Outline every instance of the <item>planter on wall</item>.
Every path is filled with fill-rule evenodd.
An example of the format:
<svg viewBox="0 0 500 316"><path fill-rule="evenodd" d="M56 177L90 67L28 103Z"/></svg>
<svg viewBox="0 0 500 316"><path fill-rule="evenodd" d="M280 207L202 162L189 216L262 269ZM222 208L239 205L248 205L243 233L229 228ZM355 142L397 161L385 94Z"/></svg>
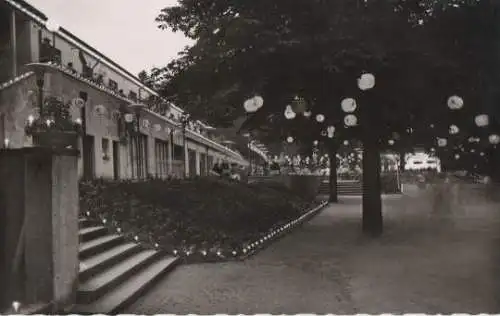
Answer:
<svg viewBox="0 0 500 316"><path fill-rule="evenodd" d="M58 149L71 148L75 149L78 148L78 133L71 131L37 131L32 134L34 146L54 148Z"/></svg>

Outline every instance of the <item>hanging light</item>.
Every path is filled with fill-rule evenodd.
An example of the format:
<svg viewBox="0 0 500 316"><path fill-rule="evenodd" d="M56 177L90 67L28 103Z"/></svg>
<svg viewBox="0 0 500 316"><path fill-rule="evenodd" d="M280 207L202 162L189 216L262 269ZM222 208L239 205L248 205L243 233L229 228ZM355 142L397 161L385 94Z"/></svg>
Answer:
<svg viewBox="0 0 500 316"><path fill-rule="evenodd" d="M264 101L262 97L258 96L254 96L253 98L247 99L244 103L244 108L247 113L251 113L255 112L263 106Z"/></svg>
<svg viewBox="0 0 500 316"><path fill-rule="evenodd" d="M435 152L435 148L431 147L433 148L430 148L431 153L432 152Z"/></svg>
<svg viewBox="0 0 500 316"><path fill-rule="evenodd" d="M319 140L316 140L313 142L314 146L317 146L319 142L317 141Z"/></svg>
<svg viewBox="0 0 500 316"><path fill-rule="evenodd" d="M445 138L438 138L437 143L437 144L439 147L443 147L447 146L447 139Z"/></svg>
<svg viewBox="0 0 500 316"><path fill-rule="evenodd" d="M349 141L348 140L344 140L343 144L346 146L350 145L349 144Z"/></svg>
<svg viewBox="0 0 500 316"><path fill-rule="evenodd" d="M287 138L287 142L289 143L293 143L294 139L292 136L288 136Z"/></svg>
<svg viewBox="0 0 500 316"><path fill-rule="evenodd" d="M459 154L455 154L454 158L457 160L461 157L460 156Z"/></svg>
<svg viewBox="0 0 500 316"><path fill-rule="evenodd" d="M389 141L388 139L388 144L392 146L392 144L393 146L395 142L393 141L395 140L390 139Z"/></svg>
<svg viewBox="0 0 500 316"><path fill-rule="evenodd" d="M346 98L341 101L341 106L342 110L346 113L351 113L355 111L357 107L357 105L355 99L351 98Z"/></svg>
<svg viewBox="0 0 500 316"><path fill-rule="evenodd" d="M482 158L485 154L484 152L480 152L479 154Z"/></svg>
<svg viewBox="0 0 500 316"><path fill-rule="evenodd" d="M124 115L125 122L130 123L134 120L134 118L133 114L129 113L128 113Z"/></svg>
<svg viewBox="0 0 500 316"><path fill-rule="evenodd" d="M375 77L373 74L367 73L363 73L357 81L359 89L364 91L367 90L372 89L375 85Z"/></svg>
<svg viewBox="0 0 500 316"><path fill-rule="evenodd" d="M450 125L449 128L449 133L453 135L458 133L459 131L459 130L458 126L454 125Z"/></svg>
<svg viewBox="0 0 500 316"><path fill-rule="evenodd" d="M316 121L320 123L321 123L325 120L325 116L322 114L317 114L316 117Z"/></svg>
<svg viewBox="0 0 500 316"><path fill-rule="evenodd" d="M328 135L327 131L323 130L321 132L321 136L327 136Z"/></svg>
<svg viewBox="0 0 500 316"><path fill-rule="evenodd" d="M448 108L452 110L458 110L462 108L464 104L464 102L462 98L458 96L454 95L454 96L449 97L447 101Z"/></svg>
<svg viewBox="0 0 500 316"><path fill-rule="evenodd" d="M308 118L309 117L312 115L312 112L308 110L307 110L303 112L304 117Z"/></svg>
<svg viewBox="0 0 500 316"><path fill-rule="evenodd" d="M479 114L481 115L477 115L474 120L476 125L479 127L485 127L489 125L489 116L485 114Z"/></svg>
<svg viewBox="0 0 500 316"><path fill-rule="evenodd" d="M344 117L344 124L349 127L352 127L357 125L357 117L353 114L349 114Z"/></svg>
<svg viewBox="0 0 500 316"><path fill-rule="evenodd" d="M296 117L296 113L295 113L290 105L287 105L287 106L284 113L285 118L290 120L295 118Z"/></svg>
<svg viewBox="0 0 500 316"><path fill-rule="evenodd" d="M500 136L497 134L493 134L491 135L490 135L488 139L489 139L490 144L497 145L500 143Z"/></svg>

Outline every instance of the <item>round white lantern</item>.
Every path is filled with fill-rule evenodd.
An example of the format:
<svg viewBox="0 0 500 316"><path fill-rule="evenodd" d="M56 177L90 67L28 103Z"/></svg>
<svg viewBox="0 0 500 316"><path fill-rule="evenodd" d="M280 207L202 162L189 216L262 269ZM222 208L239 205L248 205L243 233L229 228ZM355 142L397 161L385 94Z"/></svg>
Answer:
<svg viewBox="0 0 500 316"><path fill-rule="evenodd" d="M312 115L311 111L307 111L307 110L303 112L304 117L310 117Z"/></svg>
<svg viewBox="0 0 500 316"><path fill-rule="evenodd" d="M346 146L350 145L349 144L349 141L347 140L346 140L342 143Z"/></svg>
<svg viewBox="0 0 500 316"><path fill-rule="evenodd" d="M431 153L432 152L435 152L435 148L430 148Z"/></svg>
<svg viewBox="0 0 500 316"><path fill-rule="evenodd" d="M464 104L464 102L462 98L458 96L455 95L448 98L447 104L450 110L457 110L462 108Z"/></svg>
<svg viewBox="0 0 500 316"><path fill-rule="evenodd" d="M482 157L486 154L484 152L480 152L479 156L480 155Z"/></svg>
<svg viewBox="0 0 500 316"><path fill-rule="evenodd" d="M388 144L392 146L393 144L394 146L395 141L394 143L394 139L393 141L392 139L388 141Z"/></svg>
<svg viewBox="0 0 500 316"><path fill-rule="evenodd" d="M325 116L323 114L320 114L316 115L316 121L320 123L321 123L325 120Z"/></svg>
<svg viewBox="0 0 500 316"><path fill-rule="evenodd" d="M124 115L125 122L130 123L134 120L134 118L133 114L128 113Z"/></svg>
<svg viewBox="0 0 500 316"><path fill-rule="evenodd" d="M447 144L447 139L443 138L438 138L437 143L439 147L445 147Z"/></svg>
<svg viewBox="0 0 500 316"><path fill-rule="evenodd" d="M81 125L82 123L82 119L80 118L76 118L75 121L76 124Z"/></svg>
<svg viewBox="0 0 500 316"><path fill-rule="evenodd" d="M316 146L317 146L319 142L317 141L319 140L316 140L312 143Z"/></svg>
<svg viewBox="0 0 500 316"><path fill-rule="evenodd" d="M334 133L328 133L328 138L333 138L334 137Z"/></svg>
<svg viewBox="0 0 500 316"><path fill-rule="evenodd" d="M263 100L260 96L256 96L245 101L244 104L244 108L246 112L251 113L256 112L263 104Z"/></svg>
<svg viewBox="0 0 500 316"><path fill-rule="evenodd" d="M460 156L459 154L455 154L454 158L457 160L461 157Z"/></svg>
<svg viewBox="0 0 500 316"><path fill-rule="evenodd" d="M344 124L349 127L353 127L353 126L357 125L357 117L355 115L351 114L344 116Z"/></svg>
<svg viewBox="0 0 500 316"><path fill-rule="evenodd" d="M287 138L287 142L289 143L293 143L294 139L292 136L290 136Z"/></svg>
<svg viewBox="0 0 500 316"><path fill-rule="evenodd" d="M329 133L333 134L335 131L335 127L333 126L328 126L327 131Z"/></svg>
<svg viewBox="0 0 500 316"><path fill-rule="evenodd" d="M496 145L500 143L500 136L497 134L494 134L490 135L488 139L491 144Z"/></svg>
<svg viewBox="0 0 500 316"><path fill-rule="evenodd" d="M296 117L296 113L295 113L290 105L287 105L287 106L284 113L285 118L291 120L289 119L294 119Z"/></svg>
<svg viewBox="0 0 500 316"><path fill-rule="evenodd" d="M459 131L459 130L458 126L454 125L450 125L449 129L449 133L453 135L453 134L457 134Z"/></svg>
<svg viewBox="0 0 500 316"><path fill-rule="evenodd" d="M489 116L485 114L480 114L475 117L475 124L479 127L485 127L489 125Z"/></svg>
<svg viewBox="0 0 500 316"><path fill-rule="evenodd" d="M341 101L341 106L342 110L346 113L351 113L355 111L357 107L356 101L352 98L346 98Z"/></svg>
<svg viewBox="0 0 500 316"><path fill-rule="evenodd" d="M475 149L471 149L470 151L471 153L475 153Z"/></svg>
<svg viewBox="0 0 500 316"><path fill-rule="evenodd" d="M254 105L258 108L256 109L260 109L263 105L264 103L264 99L261 96L257 95L253 98Z"/></svg>
<svg viewBox="0 0 500 316"><path fill-rule="evenodd" d="M358 86L362 91L372 89L375 85L375 77L373 74L367 73L363 73L358 80Z"/></svg>

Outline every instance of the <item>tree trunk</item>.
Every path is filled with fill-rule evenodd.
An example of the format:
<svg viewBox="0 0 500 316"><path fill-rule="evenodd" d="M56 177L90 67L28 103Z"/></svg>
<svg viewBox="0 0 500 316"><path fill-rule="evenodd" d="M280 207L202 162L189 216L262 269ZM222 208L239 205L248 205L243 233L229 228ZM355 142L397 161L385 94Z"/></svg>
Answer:
<svg viewBox="0 0 500 316"><path fill-rule="evenodd" d="M336 158L337 150L337 145L332 143L329 147L329 151L328 152L330 164L329 166L330 170L329 177L329 202L337 203L338 201L337 182L337 156Z"/></svg>
<svg viewBox="0 0 500 316"><path fill-rule="evenodd" d="M376 237L381 235L383 230L382 206L381 197L380 168L381 165L379 149L376 140L370 135L367 136L363 142L363 159L362 163L363 169L363 177L362 220L362 228L364 233Z"/></svg>
<svg viewBox="0 0 500 316"><path fill-rule="evenodd" d="M400 150L399 152L400 168L401 172L403 172L405 167L406 162L405 158L406 154L405 150Z"/></svg>

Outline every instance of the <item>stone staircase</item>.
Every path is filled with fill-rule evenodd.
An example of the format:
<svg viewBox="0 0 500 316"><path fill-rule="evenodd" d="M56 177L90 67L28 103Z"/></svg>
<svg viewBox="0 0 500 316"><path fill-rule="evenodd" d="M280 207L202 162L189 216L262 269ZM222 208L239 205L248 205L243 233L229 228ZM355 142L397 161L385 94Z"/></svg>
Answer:
<svg viewBox="0 0 500 316"><path fill-rule="evenodd" d="M105 227L85 219L79 219L80 228L79 233L80 242L79 249L80 266L79 275L79 285L77 293L77 304L71 308L71 313L88 314L115 314L130 304L142 294L157 280L175 267L179 262L178 258L150 249L145 249L138 244L125 241L124 236L112 233Z"/></svg>
<svg viewBox="0 0 500 316"><path fill-rule="evenodd" d="M362 196L362 183L359 181L339 180L337 183L337 191L339 196ZM321 184L319 190L319 195L329 195L329 184L328 180L324 180Z"/></svg>

